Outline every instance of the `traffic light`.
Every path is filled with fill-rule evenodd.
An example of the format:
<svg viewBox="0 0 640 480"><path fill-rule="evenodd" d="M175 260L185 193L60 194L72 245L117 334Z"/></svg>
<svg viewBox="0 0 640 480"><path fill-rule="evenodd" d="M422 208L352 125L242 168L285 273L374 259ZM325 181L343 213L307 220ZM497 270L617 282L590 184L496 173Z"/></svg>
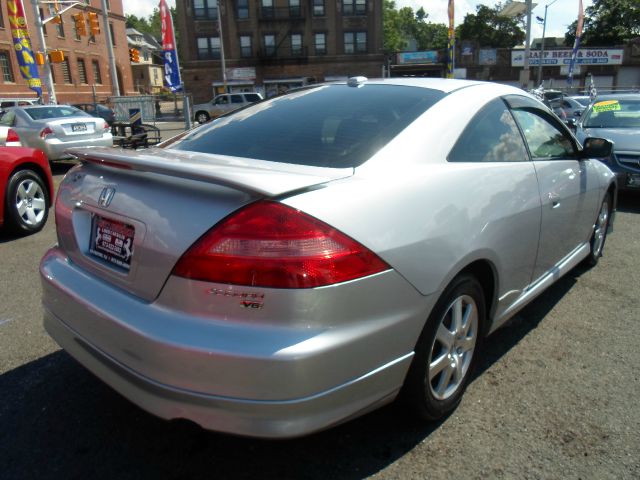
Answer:
<svg viewBox="0 0 640 480"><path fill-rule="evenodd" d="M79 36L86 36L87 34L86 23L84 15L84 13L80 12L80 13L73 15L72 16L73 19L75 24L76 31Z"/></svg>
<svg viewBox="0 0 640 480"><path fill-rule="evenodd" d="M134 48L130 48L129 51L130 61L134 63L136 63L140 62L139 54L139 50L138 50Z"/></svg>
<svg viewBox="0 0 640 480"><path fill-rule="evenodd" d="M64 62L65 57L64 56L64 52L60 50L53 50L49 52L49 59L50 63L60 63Z"/></svg>
<svg viewBox="0 0 640 480"><path fill-rule="evenodd" d="M98 14L94 12L90 12L86 15L88 15L89 28L91 36L96 36L94 35L100 34L100 28Z"/></svg>
<svg viewBox="0 0 640 480"><path fill-rule="evenodd" d="M41 52L35 52L35 61L37 65L44 65L45 61L45 58L43 53Z"/></svg>

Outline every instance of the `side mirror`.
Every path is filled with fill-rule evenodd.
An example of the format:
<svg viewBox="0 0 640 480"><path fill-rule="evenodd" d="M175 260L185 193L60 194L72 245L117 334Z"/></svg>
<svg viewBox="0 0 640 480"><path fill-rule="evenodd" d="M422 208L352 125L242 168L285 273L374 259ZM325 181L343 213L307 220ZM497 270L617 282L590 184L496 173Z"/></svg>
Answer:
<svg viewBox="0 0 640 480"><path fill-rule="evenodd" d="M614 145L612 141L602 138L594 138L590 137L585 139L581 156L583 158L607 158L611 157L613 150Z"/></svg>

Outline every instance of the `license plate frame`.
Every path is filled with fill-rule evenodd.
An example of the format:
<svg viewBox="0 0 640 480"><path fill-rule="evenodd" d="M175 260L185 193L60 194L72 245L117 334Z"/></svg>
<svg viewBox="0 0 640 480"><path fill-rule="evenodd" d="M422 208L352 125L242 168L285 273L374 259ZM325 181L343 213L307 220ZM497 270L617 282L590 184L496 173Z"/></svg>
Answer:
<svg viewBox="0 0 640 480"><path fill-rule="evenodd" d="M79 123L75 124L72 124L71 127L72 132L76 133L79 132L84 132L88 131L88 128L86 123Z"/></svg>
<svg viewBox="0 0 640 480"><path fill-rule="evenodd" d="M127 271L131 269L131 262L134 250L135 227L124 222L104 217L96 214L92 215L91 230L91 235L89 253L93 256Z"/></svg>

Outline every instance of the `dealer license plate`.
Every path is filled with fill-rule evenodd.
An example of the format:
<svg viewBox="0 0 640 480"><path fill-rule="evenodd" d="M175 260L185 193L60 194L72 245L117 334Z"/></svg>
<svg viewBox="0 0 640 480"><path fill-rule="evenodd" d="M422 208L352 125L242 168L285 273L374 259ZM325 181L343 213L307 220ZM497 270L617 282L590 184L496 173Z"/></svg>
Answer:
<svg viewBox="0 0 640 480"><path fill-rule="evenodd" d="M92 234L89 250L91 254L108 262L129 271L133 252L134 238L135 230L133 226L117 221L111 220L94 214L92 221Z"/></svg>
<svg viewBox="0 0 640 480"><path fill-rule="evenodd" d="M83 123L78 123L80 124L73 124L72 127L72 131L74 132L78 132L87 131L87 125Z"/></svg>

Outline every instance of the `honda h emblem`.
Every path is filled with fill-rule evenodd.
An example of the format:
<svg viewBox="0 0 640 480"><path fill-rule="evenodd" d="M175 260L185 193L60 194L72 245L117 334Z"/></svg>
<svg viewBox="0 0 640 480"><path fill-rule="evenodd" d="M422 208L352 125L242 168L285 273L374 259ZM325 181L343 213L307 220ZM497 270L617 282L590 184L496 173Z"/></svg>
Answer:
<svg viewBox="0 0 640 480"><path fill-rule="evenodd" d="M98 202L100 206L105 208L109 206L112 200L115 193L115 188L107 187L102 189L102 191L99 197L99 201Z"/></svg>

